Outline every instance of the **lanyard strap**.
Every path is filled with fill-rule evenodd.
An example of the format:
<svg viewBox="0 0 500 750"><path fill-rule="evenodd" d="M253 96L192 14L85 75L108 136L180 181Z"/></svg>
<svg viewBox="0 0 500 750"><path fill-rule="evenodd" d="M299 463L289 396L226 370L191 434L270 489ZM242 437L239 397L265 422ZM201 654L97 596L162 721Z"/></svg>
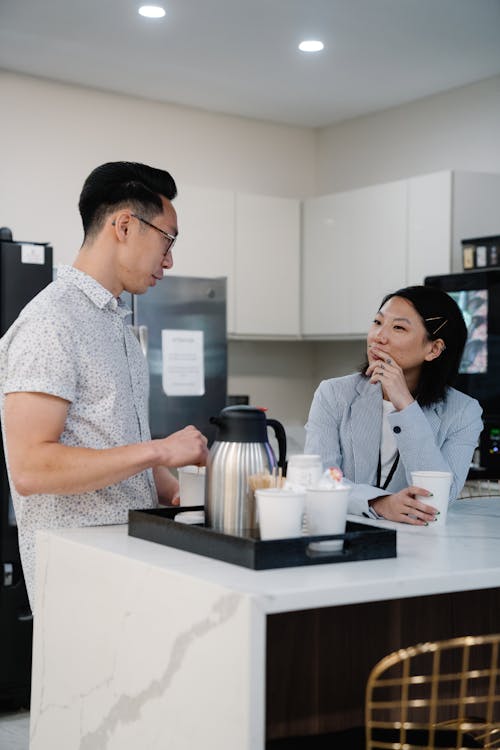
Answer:
<svg viewBox="0 0 500 750"><path fill-rule="evenodd" d="M384 483L381 489L385 490L389 484L392 479L398 465L399 459L399 451L397 451L396 456L390 470ZM381 476L381 455L379 451L376 486L380 488Z"/></svg>

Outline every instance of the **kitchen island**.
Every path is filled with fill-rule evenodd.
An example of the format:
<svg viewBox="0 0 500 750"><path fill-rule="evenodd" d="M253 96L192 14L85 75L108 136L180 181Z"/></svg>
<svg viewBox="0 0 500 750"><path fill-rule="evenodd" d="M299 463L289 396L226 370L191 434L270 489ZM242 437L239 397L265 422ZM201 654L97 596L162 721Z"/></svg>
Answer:
<svg viewBox="0 0 500 750"><path fill-rule="evenodd" d="M196 750L258 750L264 748L266 738L339 729L361 723L366 672L384 653L416 641L472 633L500 631L500 498L458 500L450 510L445 531L398 526L398 558L260 571L250 570L127 536L127 526L104 527L41 532L38 539L30 750L138 750Z"/></svg>

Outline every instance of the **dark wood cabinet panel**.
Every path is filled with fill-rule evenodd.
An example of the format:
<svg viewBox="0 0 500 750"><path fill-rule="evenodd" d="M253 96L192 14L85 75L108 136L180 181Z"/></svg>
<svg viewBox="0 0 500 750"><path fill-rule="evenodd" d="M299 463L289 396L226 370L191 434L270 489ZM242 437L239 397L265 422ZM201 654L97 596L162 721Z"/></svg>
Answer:
<svg viewBox="0 0 500 750"><path fill-rule="evenodd" d="M267 619L266 735L269 739L297 735L314 734L345 729L363 724L365 687L370 670L381 657L397 649L424 641L445 639L460 636L500 632L500 588L489 589L359 604L271 615Z"/></svg>

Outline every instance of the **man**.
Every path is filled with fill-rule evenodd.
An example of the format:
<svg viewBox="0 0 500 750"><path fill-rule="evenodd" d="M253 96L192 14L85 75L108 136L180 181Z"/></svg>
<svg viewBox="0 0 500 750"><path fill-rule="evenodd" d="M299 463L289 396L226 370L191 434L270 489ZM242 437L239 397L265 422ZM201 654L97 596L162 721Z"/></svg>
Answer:
<svg viewBox="0 0 500 750"><path fill-rule="evenodd" d="M154 507L159 499L172 502L178 494L178 483L167 467L206 463L207 439L192 425L163 439L151 440L148 421L148 399L149 379L147 364L126 318L130 312L119 297L123 291L141 295L163 278L163 270L173 267L172 250L177 234L177 215L171 203L177 192L174 180L167 172L136 163L114 162L97 167L85 181L79 203L85 239L72 267L60 267L55 281L30 302L0 342L0 391L2 395L2 422L7 467L18 527L21 555L28 593L33 607L35 535L37 529L125 523L130 509Z"/></svg>

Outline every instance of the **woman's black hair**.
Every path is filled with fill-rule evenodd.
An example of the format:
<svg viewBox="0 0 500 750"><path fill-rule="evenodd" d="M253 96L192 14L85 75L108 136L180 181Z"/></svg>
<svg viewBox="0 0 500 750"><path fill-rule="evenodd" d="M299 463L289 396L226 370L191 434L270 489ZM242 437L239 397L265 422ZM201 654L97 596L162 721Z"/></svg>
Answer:
<svg viewBox="0 0 500 750"><path fill-rule="evenodd" d="M425 327L430 342L441 338L446 346L439 356L431 361L424 361L422 367L415 397L421 406L428 406L445 400L448 386L452 386L456 379L467 338L467 329L459 306L447 293L437 288L426 286L410 286L386 295L382 301L379 310L393 297L400 297L410 302L420 316Z"/></svg>
<svg viewBox="0 0 500 750"><path fill-rule="evenodd" d="M139 163L123 162L109 162L94 169L86 179L82 189L79 201L79 207L86 239L97 233L102 227L109 212L127 204L147 220L151 220L162 211L163 206L160 195L172 201L177 194L176 183L168 172Z"/></svg>

